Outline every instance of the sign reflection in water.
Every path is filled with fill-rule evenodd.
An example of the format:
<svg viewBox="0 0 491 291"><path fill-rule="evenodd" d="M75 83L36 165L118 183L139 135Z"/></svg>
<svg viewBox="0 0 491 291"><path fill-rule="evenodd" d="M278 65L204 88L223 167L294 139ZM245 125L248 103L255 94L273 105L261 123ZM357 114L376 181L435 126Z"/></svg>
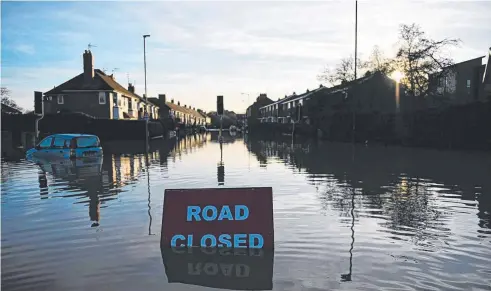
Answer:
<svg viewBox="0 0 491 291"><path fill-rule="evenodd" d="M235 290L272 290L273 286L273 272L274 250L260 249L238 249L216 248L162 248L161 251L166 274L169 283L180 283L208 287Z"/></svg>
<svg viewBox="0 0 491 291"><path fill-rule="evenodd" d="M223 159L227 165L227 188L257 185L274 187L276 244L273 286L274 290L331 290L338 289L361 290L370 286L375 290L393 289L488 290L491 282L489 277L491 262L490 244L491 234L491 162L489 153L478 153L381 146L371 143L367 146L325 142L291 141L291 137L279 138L247 136L245 146L240 137L234 140L226 134L223 146ZM209 279L229 274L243 276L246 270L239 259L206 265L214 260L186 258L168 263L164 253L165 267L160 253L155 254L155 246L159 244L159 236L148 236L148 175L140 169L145 168L144 146L106 145L101 181L92 180L90 173L63 174L63 167L41 167L21 161L2 161L2 286L9 290L43 289L50 290L68 290L88 288L101 291L111 286L120 290L161 290L188 289L194 286L170 285L167 281L191 283L206 285L217 284L224 281ZM215 187L220 148L215 138L210 134L165 142L151 143L149 152L152 228L152 234L160 233L160 218L165 188L174 187ZM251 283L234 281L229 289L236 289ZM101 226L89 228L98 221Z"/></svg>

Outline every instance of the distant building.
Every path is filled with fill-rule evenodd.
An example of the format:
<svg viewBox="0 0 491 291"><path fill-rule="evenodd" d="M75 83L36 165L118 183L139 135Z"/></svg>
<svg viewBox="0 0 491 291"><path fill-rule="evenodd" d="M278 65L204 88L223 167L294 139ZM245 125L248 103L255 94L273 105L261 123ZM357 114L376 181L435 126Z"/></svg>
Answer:
<svg viewBox="0 0 491 291"><path fill-rule="evenodd" d="M298 117L301 113L303 123L310 124L314 118L317 122L337 113L376 114L393 114L400 112L415 110L417 106L416 101L407 98L401 84L398 97L396 90L397 84L394 80L379 72L333 87L325 87L321 85L320 87L301 94L293 94L270 104L259 108L260 114L259 120L263 122L290 123L294 121L298 121Z"/></svg>
<svg viewBox="0 0 491 291"><path fill-rule="evenodd" d="M181 124L193 126L194 125L206 125L207 123L206 116L199 112L200 110L190 106L186 105L181 106L180 102L174 103L174 98L170 102L166 102L165 95L159 95L159 99L155 98L149 98L149 101L161 107L161 103L164 104L164 108L160 111L166 116L168 116L176 122L176 123Z"/></svg>
<svg viewBox="0 0 491 291"><path fill-rule="evenodd" d="M255 102L247 108L246 112L248 125L254 124L259 122L259 118L261 117L260 112L260 108L273 103L271 99L267 97L267 95L262 93L257 97Z"/></svg>
<svg viewBox="0 0 491 291"><path fill-rule="evenodd" d="M44 109L47 114L65 111L70 112L81 112L98 118L117 119L135 119L142 118L146 107L150 119L155 119L159 118L158 107L151 103L145 101L142 97L135 93L135 88L132 84L128 84L128 88L124 87L116 81L113 75L108 75L98 69L94 69L94 59L90 50L86 50L83 55L83 73L78 75L58 86L44 93Z"/></svg>
<svg viewBox="0 0 491 291"><path fill-rule="evenodd" d="M22 114L22 111L16 108L3 103L1 103L1 114Z"/></svg>
<svg viewBox="0 0 491 291"><path fill-rule="evenodd" d="M483 102L486 101L487 97L484 90L485 90L484 80L486 68L482 61L485 56L480 57L455 64L445 68L441 71L429 76L429 87L430 91L429 102L429 106L432 107L439 106L443 104L454 105L461 105L479 101Z"/></svg>

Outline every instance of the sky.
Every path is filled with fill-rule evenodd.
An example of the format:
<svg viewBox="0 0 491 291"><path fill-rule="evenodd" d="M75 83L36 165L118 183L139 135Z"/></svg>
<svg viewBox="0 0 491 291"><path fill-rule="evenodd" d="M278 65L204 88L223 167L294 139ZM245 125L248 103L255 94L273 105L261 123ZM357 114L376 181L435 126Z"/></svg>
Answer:
<svg viewBox="0 0 491 291"><path fill-rule="evenodd" d="M257 1L239 2L235 1L215 2L193 1L165 2L161 1L53 2L1 2L1 86L11 90L13 99L24 109L33 109L33 91L46 91L83 72L82 53L92 44L95 68L106 69L109 74L114 71L116 80L126 87L129 80L135 84L137 94L144 94L143 34L150 34L146 46L148 96L166 94L168 99L208 111L216 109L216 95L223 95L225 109L241 113L261 93L266 93L273 100L320 86L317 77L326 67L333 67L342 58L354 54L355 1L339 1L293 2L279 1L269 2ZM400 24L417 23L432 39L459 38L463 44L446 52L457 62L486 55L491 44L491 1L360 1L358 3L358 54L362 59L369 56L373 46L378 45L388 57L394 54Z"/></svg>

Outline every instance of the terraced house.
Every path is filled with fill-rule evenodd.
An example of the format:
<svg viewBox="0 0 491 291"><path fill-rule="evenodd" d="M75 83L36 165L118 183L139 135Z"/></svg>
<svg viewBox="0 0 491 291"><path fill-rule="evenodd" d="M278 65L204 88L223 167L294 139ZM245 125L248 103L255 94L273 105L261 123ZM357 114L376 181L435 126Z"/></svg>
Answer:
<svg viewBox="0 0 491 291"><path fill-rule="evenodd" d="M321 85L317 89L309 90L299 95L293 94L266 106L260 107L260 118L261 122L266 122L289 123L300 120L301 123L312 124L321 122L326 122L330 116L337 114L353 113L358 114L393 114L399 111L407 111L414 110L415 105L404 93L401 89L397 97L396 86L396 82L381 73L374 73L350 82L329 88Z"/></svg>
<svg viewBox="0 0 491 291"><path fill-rule="evenodd" d="M197 125L199 126L209 124L207 116L202 110L186 105L181 105L179 101L176 104L172 98L170 102L166 102L166 96L162 94L157 98L148 98L150 102L157 106L161 108L160 113L163 116L167 116L176 122L176 123L191 126ZM162 103L165 106L161 106Z"/></svg>
<svg viewBox="0 0 491 291"><path fill-rule="evenodd" d="M91 50L86 50L83 55L83 71L82 73L44 93L44 110L46 114L61 112L81 112L97 118L118 119L139 119L143 117L146 108L150 119L159 119L159 111L156 105L144 100L144 98L135 93L135 87L131 84L126 88L117 82L113 74L109 75L98 69L94 69L94 60Z"/></svg>
<svg viewBox="0 0 491 291"><path fill-rule="evenodd" d="M301 119L301 122L310 123L309 108L308 104L311 102L311 98L316 96L328 89L320 84L319 88L312 90L307 89L305 93L297 95L294 91L293 95L286 96L282 99L267 105L259 108L260 114L259 118L262 123L266 122L283 123L290 123Z"/></svg>

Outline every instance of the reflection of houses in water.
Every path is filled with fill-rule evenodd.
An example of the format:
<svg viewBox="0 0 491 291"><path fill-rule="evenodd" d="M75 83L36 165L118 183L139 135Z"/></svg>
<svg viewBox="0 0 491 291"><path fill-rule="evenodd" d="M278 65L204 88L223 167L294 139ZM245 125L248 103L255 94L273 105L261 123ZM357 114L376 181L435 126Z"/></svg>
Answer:
<svg viewBox="0 0 491 291"><path fill-rule="evenodd" d="M98 226L101 218L101 206L112 200L117 199L117 195L124 191L124 187L148 177L146 170L146 156L144 143L130 143L112 144L106 146L103 158L92 160L78 160L74 161L65 160L60 163L40 162L40 171L38 179L41 199L45 199L53 197L59 197L76 199L74 203L88 205L89 209L89 216L93 226ZM166 172L169 155L174 159L182 153L191 153L200 148L210 139L209 135L191 135L177 141L169 140L152 142L149 146L148 157L149 168L153 165L159 165L158 169ZM57 186L51 188L53 184Z"/></svg>
<svg viewBox="0 0 491 291"><path fill-rule="evenodd" d="M371 209L372 215L383 215L389 218L383 225L395 231L399 226L415 228L415 239L429 227L444 223L445 218L451 215L438 202L441 193L460 194L463 200L477 201L480 219L479 226L491 228L491 201L485 192L491 189L490 169L491 157L483 153L443 152L434 150L376 146L366 147L362 145L353 146L343 143L312 143L308 151L290 150L296 147L278 146L279 142L269 141L255 141L250 143L249 148L257 156L262 157L266 163L268 157L276 157L288 165L292 165L309 173L307 177L311 183L325 190L324 198L329 206L341 211L343 216L348 216L351 206L349 202L351 195L349 189L353 187L363 195L356 195L355 208L361 207ZM476 186L483 187L476 190Z"/></svg>
<svg viewBox="0 0 491 291"><path fill-rule="evenodd" d="M180 159L183 155L190 154L201 148L208 142L212 139L210 134L193 134L195 135L190 135L177 139L174 147L170 154L174 162L176 157Z"/></svg>

